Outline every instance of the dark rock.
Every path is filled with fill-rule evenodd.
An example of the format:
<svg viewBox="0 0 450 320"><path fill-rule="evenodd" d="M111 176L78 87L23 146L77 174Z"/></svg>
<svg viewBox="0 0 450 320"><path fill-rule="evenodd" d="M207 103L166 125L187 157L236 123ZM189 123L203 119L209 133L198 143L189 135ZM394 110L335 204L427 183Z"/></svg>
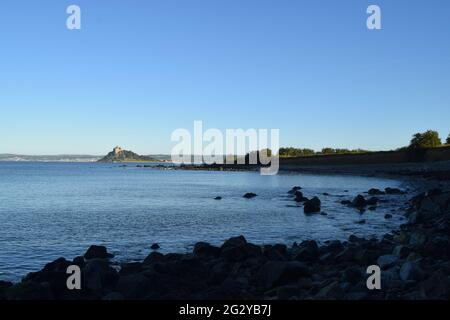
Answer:
<svg viewBox="0 0 450 320"><path fill-rule="evenodd" d="M370 198L366 201L366 205L374 206L377 205L380 200L380 199L376 197L372 197Z"/></svg>
<svg viewBox="0 0 450 320"><path fill-rule="evenodd" d="M303 262L308 262L317 260L319 256L319 248L316 241L312 240L310 241L306 240L308 241L304 241L298 246L293 250L293 256L294 260L300 261Z"/></svg>
<svg viewBox="0 0 450 320"><path fill-rule="evenodd" d="M321 208L321 202L319 198L317 197L315 197L310 200L306 201L304 204L304 212L305 214L314 213L320 212Z"/></svg>
<svg viewBox="0 0 450 320"><path fill-rule="evenodd" d="M105 246L101 246L93 245L91 246L90 246L84 255L84 258L88 260L89 259L105 259L114 257L114 255L107 252L107 250Z"/></svg>
<svg viewBox="0 0 450 320"><path fill-rule="evenodd" d="M251 193L246 193L243 197L247 199L249 199L253 198L257 196L257 194L253 193L249 192Z"/></svg>
<svg viewBox="0 0 450 320"><path fill-rule="evenodd" d="M300 186L294 186L289 192L288 190L288 194L295 194L297 190L298 191L302 189Z"/></svg>
<svg viewBox="0 0 450 320"><path fill-rule="evenodd" d="M377 261L378 266L383 270L385 270L393 266L397 263L398 259L398 257L394 255L390 254L386 255L383 255L378 258Z"/></svg>
<svg viewBox="0 0 450 320"><path fill-rule="evenodd" d="M373 188L369 190L368 193L370 195L383 195L386 193L378 189L374 188Z"/></svg>
<svg viewBox="0 0 450 320"><path fill-rule="evenodd" d="M85 265L85 260L83 256L78 256L73 259L72 264L79 266L81 268L83 268Z"/></svg>
<svg viewBox="0 0 450 320"><path fill-rule="evenodd" d="M359 220L354 223L358 224L365 224L366 222L366 220L364 219L360 220Z"/></svg>
<svg viewBox="0 0 450 320"><path fill-rule="evenodd" d="M161 253L154 251L155 252L151 252L144 260L143 263L144 265L148 265L154 263L159 262L164 260L164 255Z"/></svg>
<svg viewBox="0 0 450 320"><path fill-rule="evenodd" d="M263 254L266 259L270 261L285 261L288 259L287 254L287 249L286 245L281 244L277 244L275 245L268 245L264 246L263 250Z"/></svg>
<svg viewBox="0 0 450 320"><path fill-rule="evenodd" d="M393 253L395 255L401 259L405 259L411 252L411 250L409 247L401 245L399 245L394 248Z"/></svg>
<svg viewBox="0 0 450 320"><path fill-rule="evenodd" d="M161 248L160 247L159 244L155 243L153 244L152 244L150 248L153 250L157 250Z"/></svg>
<svg viewBox="0 0 450 320"><path fill-rule="evenodd" d="M299 262L291 261L269 261L263 265L256 275L256 280L259 286L265 290L273 288L278 286L290 284L296 282L303 277L309 277L310 273L309 269L303 264Z"/></svg>
<svg viewBox="0 0 450 320"><path fill-rule="evenodd" d="M218 196L213 199L215 200L222 200L222 197Z"/></svg>
<svg viewBox="0 0 450 320"><path fill-rule="evenodd" d="M224 243L220 248L220 256L230 261L242 261L254 257L258 257L262 256L262 247L246 242L248 241L242 236L231 238L224 242Z"/></svg>
<svg viewBox="0 0 450 320"><path fill-rule="evenodd" d="M391 219L393 217L392 214L385 214L384 218L387 219Z"/></svg>
<svg viewBox="0 0 450 320"><path fill-rule="evenodd" d="M387 187L389 188L385 188L385 193L391 195L398 195L405 194L405 192L397 188L393 188Z"/></svg>
<svg viewBox="0 0 450 320"><path fill-rule="evenodd" d="M216 257L218 256L220 252L220 248L213 246L208 243L204 242L199 242L195 244L193 251L194 255L198 256L209 257Z"/></svg>
<svg viewBox="0 0 450 320"><path fill-rule="evenodd" d="M298 202L303 202L308 201L308 198L304 197L302 192L298 191L296 191L295 194L295 201Z"/></svg>
<svg viewBox="0 0 450 320"><path fill-rule="evenodd" d="M102 297L102 300L109 301L121 301L125 299L125 298L121 293L115 292L111 292Z"/></svg>
<svg viewBox="0 0 450 320"><path fill-rule="evenodd" d="M89 259L82 271L82 280L83 282L82 287L90 290L99 294L111 289L115 284L117 280L118 276L117 271L109 266L108 262L103 259Z"/></svg>
<svg viewBox="0 0 450 320"><path fill-rule="evenodd" d="M350 235L349 238L349 242L356 243L360 242L364 239L358 237L355 235Z"/></svg>
<svg viewBox="0 0 450 320"><path fill-rule="evenodd" d="M367 204L366 200L362 195L358 195L353 199L352 204L353 206L357 208L362 208L366 206Z"/></svg>
<svg viewBox="0 0 450 320"><path fill-rule="evenodd" d="M55 299L51 291L50 287L48 283L39 283L31 281L24 281L14 285L8 288L6 292L6 296L7 300L48 300Z"/></svg>
<svg viewBox="0 0 450 320"><path fill-rule="evenodd" d="M344 205L352 205L352 202L349 200L342 200L340 203Z"/></svg>
<svg viewBox="0 0 450 320"><path fill-rule="evenodd" d="M145 276L141 274L130 274L132 275L121 276L118 281L116 286L115 291L122 295L127 299L143 299L152 289L152 284L150 280Z"/></svg>
<svg viewBox="0 0 450 320"><path fill-rule="evenodd" d="M421 267L419 262L415 261L409 261L407 262L406 262L402 265L399 273L400 277L403 281L417 281L421 280L424 276L424 273Z"/></svg>
<svg viewBox="0 0 450 320"><path fill-rule="evenodd" d="M363 281L365 275L364 274L360 268L356 267L348 267L343 273L341 279L341 281L346 282L348 282L352 284L355 284L359 282Z"/></svg>

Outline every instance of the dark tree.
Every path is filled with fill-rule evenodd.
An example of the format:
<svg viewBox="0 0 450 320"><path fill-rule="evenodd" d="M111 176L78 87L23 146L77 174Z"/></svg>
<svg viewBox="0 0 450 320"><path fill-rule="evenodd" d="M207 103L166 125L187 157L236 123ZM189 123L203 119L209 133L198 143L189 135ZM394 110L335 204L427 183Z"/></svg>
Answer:
<svg viewBox="0 0 450 320"><path fill-rule="evenodd" d="M439 136L438 132L431 130L429 130L423 133L416 133L413 137L410 143L410 148L412 149L431 148L440 146L442 143L439 137Z"/></svg>

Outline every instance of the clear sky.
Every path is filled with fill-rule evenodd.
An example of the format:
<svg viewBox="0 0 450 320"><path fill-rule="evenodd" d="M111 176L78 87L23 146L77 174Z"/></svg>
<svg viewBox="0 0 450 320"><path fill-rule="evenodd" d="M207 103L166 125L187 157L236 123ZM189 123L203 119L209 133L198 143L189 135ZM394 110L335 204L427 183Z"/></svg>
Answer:
<svg viewBox="0 0 450 320"><path fill-rule="evenodd" d="M280 128L281 145L319 149L325 146L372 149L391 149L406 145L414 132L436 129L444 139L450 132L450 0L372 0L309 0L70 0L1 0L0 8L0 153L45 154L104 154L116 145L144 154L169 152L174 144L170 140L170 133L177 128L192 129L194 120L203 120L205 128ZM72 32L66 28L66 7L72 4L80 5L82 12L82 30ZM366 28L366 10L369 4L378 4L382 11L382 30L371 31Z"/></svg>

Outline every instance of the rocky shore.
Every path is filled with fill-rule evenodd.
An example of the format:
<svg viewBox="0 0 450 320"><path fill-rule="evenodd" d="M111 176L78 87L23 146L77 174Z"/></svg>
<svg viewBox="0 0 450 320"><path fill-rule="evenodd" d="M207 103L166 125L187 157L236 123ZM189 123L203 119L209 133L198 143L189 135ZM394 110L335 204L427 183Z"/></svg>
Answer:
<svg viewBox="0 0 450 320"><path fill-rule="evenodd" d="M291 247L281 244L258 246L247 242L243 236L231 238L218 247L202 242L196 244L191 254L161 254L155 249L141 262L125 263L116 269L110 262L111 255L103 246L91 246L84 255L71 260L60 258L48 264L40 271L28 274L20 283L0 282L0 300L37 299L96 299L111 300L134 299L341 299L352 300L375 299L450 299L450 190L433 189L411 198L406 215L408 222L379 240L358 238L352 235L346 242L330 241L320 245L313 240L295 243ZM66 272L69 265L80 266L82 283L81 290L68 290L66 284L68 276ZM365 284L369 275L366 271L369 265L378 265L381 269L381 290L369 290ZM362 205L360 197L348 205ZM372 195L382 192L374 189Z"/></svg>

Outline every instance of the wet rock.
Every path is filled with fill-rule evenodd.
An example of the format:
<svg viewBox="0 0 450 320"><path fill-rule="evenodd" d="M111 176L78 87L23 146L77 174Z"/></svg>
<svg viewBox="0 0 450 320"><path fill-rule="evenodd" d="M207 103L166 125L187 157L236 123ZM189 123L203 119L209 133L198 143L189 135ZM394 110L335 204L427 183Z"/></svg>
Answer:
<svg viewBox="0 0 450 320"><path fill-rule="evenodd" d="M385 192L375 188L373 188L369 190L368 193L370 195L384 195L385 193Z"/></svg>
<svg viewBox="0 0 450 320"><path fill-rule="evenodd" d="M84 257L86 260L91 259L106 259L114 257L114 255L107 252L107 250L105 246L101 246L93 245L91 246L90 246L84 255Z"/></svg>
<svg viewBox="0 0 450 320"><path fill-rule="evenodd" d="M160 249L160 245L156 243L152 244L150 248L153 250L157 250Z"/></svg>
<svg viewBox="0 0 450 320"><path fill-rule="evenodd" d="M289 192L288 190L288 194L292 194L293 195L298 191L302 189L300 186L294 186Z"/></svg>
<svg viewBox="0 0 450 320"><path fill-rule="evenodd" d="M385 214L384 218L387 219L392 219L393 215L392 217L392 214Z"/></svg>
<svg viewBox="0 0 450 320"><path fill-rule="evenodd" d="M358 195L353 199L352 203L352 207L353 206L357 208L362 208L366 206L367 204L366 200L362 195Z"/></svg>
<svg viewBox="0 0 450 320"><path fill-rule="evenodd" d="M405 192L397 188L392 188L388 187L386 188L385 189L385 193L389 195L398 195L405 194Z"/></svg>
<svg viewBox="0 0 450 320"><path fill-rule="evenodd" d="M304 213L307 214L320 212L321 208L321 202L319 198L317 197L315 197L310 200L306 201L304 204Z"/></svg>
<svg viewBox="0 0 450 320"><path fill-rule="evenodd" d="M303 202L308 201L308 198L304 197L302 192L298 191L296 191L295 194L295 201L298 202Z"/></svg>
<svg viewBox="0 0 450 320"><path fill-rule="evenodd" d="M243 194L245 195L243 196L244 198L249 199L253 198L257 196L257 194L253 193L250 192L250 193Z"/></svg>
<svg viewBox="0 0 450 320"><path fill-rule="evenodd" d="M354 223L358 224L365 224L366 222L366 220L364 219L360 220L359 220Z"/></svg>
<svg viewBox="0 0 450 320"><path fill-rule="evenodd" d="M220 196L218 196L213 199L215 200L222 200L222 197Z"/></svg>
<svg viewBox="0 0 450 320"><path fill-rule="evenodd" d="M385 270L393 266L397 263L398 259L398 257L392 254L387 254L389 255L383 255L378 258L377 261L378 266L383 270Z"/></svg>
<svg viewBox="0 0 450 320"><path fill-rule="evenodd" d="M370 198L366 201L366 205L373 206L377 205L379 203L380 199L376 197L372 197Z"/></svg>

